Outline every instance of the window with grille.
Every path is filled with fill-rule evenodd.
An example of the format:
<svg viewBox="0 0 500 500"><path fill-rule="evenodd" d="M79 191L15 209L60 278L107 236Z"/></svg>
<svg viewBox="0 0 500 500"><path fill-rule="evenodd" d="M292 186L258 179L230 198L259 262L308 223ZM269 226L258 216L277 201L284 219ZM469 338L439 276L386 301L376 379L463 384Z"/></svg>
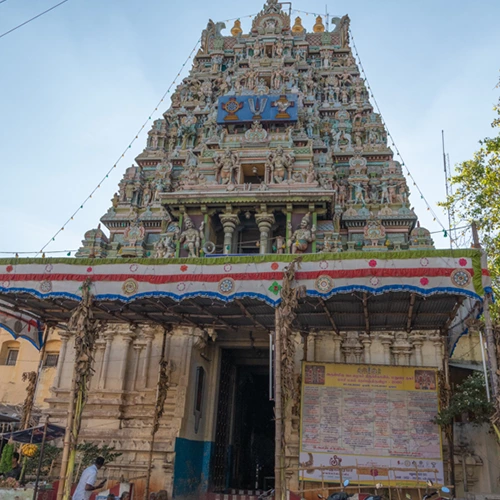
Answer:
<svg viewBox="0 0 500 500"><path fill-rule="evenodd" d="M18 356L19 350L15 349L9 349L7 355L6 361L6 365L11 366L17 365L16 364Z"/></svg>
<svg viewBox="0 0 500 500"><path fill-rule="evenodd" d="M60 353L47 353L46 356L44 366L47 367L56 367L58 362L59 354Z"/></svg>

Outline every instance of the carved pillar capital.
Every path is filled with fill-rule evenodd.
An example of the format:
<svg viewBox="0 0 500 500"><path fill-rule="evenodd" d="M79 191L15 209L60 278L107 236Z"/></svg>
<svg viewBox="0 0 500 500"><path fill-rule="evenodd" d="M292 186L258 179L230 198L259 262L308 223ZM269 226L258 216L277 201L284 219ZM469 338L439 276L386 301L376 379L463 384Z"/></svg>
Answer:
<svg viewBox="0 0 500 500"><path fill-rule="evenodd" d="M363 351L363 347L359 339L359 332L347 332L342 336L344 336L344 340L342 344L342 350L345 356L345 361L348 363L360 363L361 355Z"/></svg>
<svg viewBox="0 0 500 500"><path fill-rule="evenodd" d="M422 366L423 364L422 348L425 338L423 335L418 334L414 334L409 337L409 340L413 347L415 354L415 362L416 366Z"/></svg>
<svg viewBox="0 0 500 500"><path fill-rule="evenodd" d="M371 338L368 334L364 333L360 335L360 341L363 347L363 353L364 361L367 365L371 363L371 350L372 340Z"/></svg>
<svg viewBox="0 0 500 500"><path fill-rule="evenodd" d="M384 333L379 335L379 339L383 347L384 355L384 361L387 365L391 364L391 348L393 341L393 335L388 333Z"/></svg>
<svg viewBox="0 0 500 500"><path fill-rule="evenodd" d="M260 234L259 251L260 254L264 254L268 253L269 239L269 234L272 226L275 222L275 218L274 215L266 212L263 212L256 214L255 218L259 229Z"/></svg>
<svg viewBox="0 0 500 500"><path fill-rule="evenodd" d="M233 234L236 228L240 223L239 218L237 214L229 213L224 213L219 215L219 218L223 226L224 234L224 254L230 254L231 252L232 240Z"/></svg>

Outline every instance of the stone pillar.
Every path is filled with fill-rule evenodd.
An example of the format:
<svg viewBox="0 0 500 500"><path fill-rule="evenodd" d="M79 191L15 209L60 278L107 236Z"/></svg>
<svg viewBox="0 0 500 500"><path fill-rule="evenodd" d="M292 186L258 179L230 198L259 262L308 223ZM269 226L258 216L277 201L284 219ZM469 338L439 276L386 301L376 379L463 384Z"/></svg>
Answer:
<svg viewBox="0 0 500 500"><path fill-rule="evenodd" d="M234 231L239 224L239 218L237 214L229 213L224 213L219 216L221 222L223 226L224 234L224 245L223 254L230 254L232 250L232 243L233 235Z"/></svg>
<svg viewBox="0 0 500 500"><path fill-rule="evenodd" d="M405 366L410 364L411 345L407 339L407 333L400 332L395 334L395 339L392 346L392 351L396 365Z"/></svg>
<svg viewBox="0 0 500 500"><path fill-rule="evenodd" d="M334 348L333 357L333 361L336 363L341 363L342 361L342 342L343 340L341 335L335 333L334 332L332 336Z"/></svg>
<svg viewBox="0 0 500 500"><path fill-rule="evenodd" d="M70 337L70 333L66 332L59 333L61 341L61 346L58 361L56 375L54 379L53 386L55 389L60 387L61 376L64 362L65 362L68 341Z"/></svg>
<svg viewBox="0 0 500 500"><path fill-rule="evenodd" d="M392 335L388 334L381 334L379 337L383 347L384 357L384 364L389 365L391 365L391 347L393 339Z"/></svg>
<svg viewBox="0 0 500 500"><path fill-rule="evenodd" d="M361 359L361 355L363 350L363 346L359 340L359 332L346 332L344 340L342 346L342 350L344 354L346 363L360 363Z"/></svg>
<svg viewBox="0 0 500 500"><path fill-rule="evenodd" d="M322 351L323 351L322 347L324 335L322 332L316 332L313 337L314 339L314 361L319 362L324 361L324 358L322 356Z"/></svg>
<svg viewBox="0 0 500 500"><path fill-rule="evenodd" d="M98 387L100 389L106 389L106 383L107 373L109 362L112 340L113 340L114 334L110 332L107 332L104 337L106 342L105 347L99 380Z"/></svg>
<svg viewBox="0 0 500 500"><path fill-rule="evenodd" d="M135 334L134 328L130 327L130 332L127 332L122 335L124 344L124 350L123 357L121 361L119 373L120 386L121 390L125 390L126 386L126 381L127 367L129 355L130 346L136 335Z"/></svg>
<svg viewBox="0 0 500 500"><path fill-rule="evenodd" d="M132 390L136 390L137 385L137 381L139 364L141 356L141 353L144 346L141 342L140 344L135 344L134 343L133 348L136 354L135 355L134 368L132 386Z"/></svg>
<svg viewBox="0 0 500 500"><path fill-rule="evenodd" d="M365 364L370 364L371 362L371 347L372 341L370 336L366 334L364 334L360 336L361 345L362 343L363 347L363 359Z"/></svg>
<svg viewBox="0 0 500 500"><path fill-rule="evenodd" d="M316 361L315 356L315 342L316 332L314 331L310 331L307 336L305 340L306 343L307 341L307 357L306 361Z"/></svg>
<svg viewBox="0 0 500 500"><path fill-rule="evenodd" d="M415 355L415 366L423 366L423 361L422 348L424 340L422 336L417 334L415 334L410 337L410 341L413 346L414 351Z"/></svg>
<svg viewBox="0 0 500 500"><path fill-rule="evenodd" d="M440 370L443 365L443 339L438 333L429 337L429 339L433 342L435 353L435 359L436 365Z"/></svg>
<svg viewBox="0 0 500 500"><path fill-rule="evenodd" d="M261 212L263 213L256 214L255 218L260 232L260 239L259 254L273 253L269 251L269 236L272 225L275 223L275 219L274 215L266 212Z"/></svg>
<svg viewBox="0 0 500 500"><path fill-rule="evenodd" d="M141 388L148 388L148 377L149 369L151 362L152 343L154 339L155 333L153 329L146 327L143 331L143 335L146 340L145 354L144 358L144 362L142 367L141 380Z"/></svg>

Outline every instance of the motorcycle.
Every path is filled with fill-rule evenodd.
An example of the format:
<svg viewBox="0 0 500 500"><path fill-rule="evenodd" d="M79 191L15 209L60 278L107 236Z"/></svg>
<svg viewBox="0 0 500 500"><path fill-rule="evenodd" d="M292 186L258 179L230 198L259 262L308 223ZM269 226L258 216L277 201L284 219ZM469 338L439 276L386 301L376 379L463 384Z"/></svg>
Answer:
<svg viewBox="0 0 500 500"><path fill-rule="evenodd" d="M364 494L362 493L358 493L348 494L342 490L341 492L335 492L326 498L318 494L318 498L325 500L384 500L383 496L377 495L373 495L368 493ZM378 490L384 486L380 483L375 484L375 489ZM343 483L344 488L348 486L350 482L349 480L345 480Z"/></svg>

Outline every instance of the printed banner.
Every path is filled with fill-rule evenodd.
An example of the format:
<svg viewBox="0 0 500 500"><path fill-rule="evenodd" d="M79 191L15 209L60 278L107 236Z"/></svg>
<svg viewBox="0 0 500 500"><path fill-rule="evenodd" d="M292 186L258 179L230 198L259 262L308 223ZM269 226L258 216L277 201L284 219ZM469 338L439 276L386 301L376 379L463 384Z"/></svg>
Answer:
<svg viewBox="0 0 500 500"><path fill-rule="evenodd" d="M297 102L297 96L293 94L285 95L265 95L243 96L224 96L218 99L218 107L217 124L227 124L258 121L297 121L298 117Z"/></svg>
<svg viewBox="0 0 500 500"><path fill-rule="evenodd" d="M431 422L438 412L438 391L436 370L428 368L366 365L304 363L302 376L301 447L300 459L301 465L300 477L304 480L317 481L321 480L340 481L339 470L319 470L314 467L340 466L353 468L342 471L342 479L349 479L354 483L372 484L377 482L410 486L430 480L439 484L444 484L441 438L439 426Z"/></svg>

